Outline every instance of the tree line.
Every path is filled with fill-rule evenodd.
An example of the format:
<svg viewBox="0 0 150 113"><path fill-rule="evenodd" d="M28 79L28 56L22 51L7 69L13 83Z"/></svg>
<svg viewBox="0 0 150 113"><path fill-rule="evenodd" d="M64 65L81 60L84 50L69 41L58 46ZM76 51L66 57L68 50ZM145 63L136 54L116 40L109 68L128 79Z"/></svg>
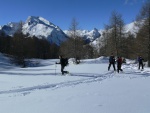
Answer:
<svg viewBox="0 0 150 113"><path fill-rule="evenodd" d="M9 55L11 58L13 63L16 63L24 67L25 67L25 59L36 58L44 59L55 58L58 56L59 47L55 44L51 44L45 39L40 39L34 36L35 37L31 37L27 35L25 35L21 32L16 32L12 37L8 36L7 37L3 31L0 35L0 52Z"/></svg>

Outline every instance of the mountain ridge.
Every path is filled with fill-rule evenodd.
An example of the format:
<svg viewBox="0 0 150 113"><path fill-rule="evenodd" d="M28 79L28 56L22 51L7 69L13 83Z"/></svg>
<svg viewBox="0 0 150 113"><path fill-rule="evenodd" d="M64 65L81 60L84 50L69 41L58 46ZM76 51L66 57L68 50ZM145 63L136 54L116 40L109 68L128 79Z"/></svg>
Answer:
<svg viewBox="0 0 150 113"><path fill-rule="evenodd" d="M47 39L50 43L54 43L58 45L59 45L63 42L68 39L69 34L69 30L64 30L64 31L59 28L60 27L56 25L42 17L38 16L29 16L25 22L22 26L22 30L23 34L28 34L32 37L35 36L41 39L42 38L43 38ZM79 35L80 36L89 43L94 41L95 40L99 38L101 38L102 34L104 30L99 30L96 28L92 29L94 30L77 30L77 31ZM13 36L14 33L19 29L20 29L20 24L16 22L10 22L6 25L0 26L0 31L6 32L5 33L6 35ZM125 32L130 32L134 34L135 34L135 32L133 28L134 27L134 23L130 23L130 24L125 25Z"/></svg>

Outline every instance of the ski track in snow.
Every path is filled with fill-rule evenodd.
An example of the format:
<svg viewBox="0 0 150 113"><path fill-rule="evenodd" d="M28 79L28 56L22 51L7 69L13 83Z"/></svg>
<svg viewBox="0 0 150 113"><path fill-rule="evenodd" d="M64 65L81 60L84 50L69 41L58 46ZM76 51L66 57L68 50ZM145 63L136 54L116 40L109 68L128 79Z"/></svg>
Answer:
<svg viewBox="0 0 150 113"><path fill-rule="evenodd" d="M124 74L131 75L132 75L131 77L130 75L130 79L140 77L146 77L150 76L150 72L145 70L138 70L138 65L137 67L132 65L127 65L122 69L124 70L125 69L130 71L125 71ZM134 77L133 75L133 73L135 75ZM136 68L135 69L135 67L136 67Z"/></svg>
<svg viewBox="0 0 150 113"><path fill-rule="evenodd" d="M118 73L113 71L109 71L107 72L106 72L102 74L86 73L71 73L71 76L76 76L83 77L83 79L71 81L57 83L51 84L32 86L32 87L21 88L10 90L0 91L0 94L4 94L17 93L21 93L25 95L31 92L36 90L49 89L54 89L52 90L64 87L68 87L77 85L81 84L86 83L98 82L103 80L107 78L110 78L116 75L117 77L116 73ZM131 79L136 78L140 76L141 77L146 77L150 76L150 73L146 71L144 71L136 70L131 67L126 65L127 66L123 67L123 71L125 69L130 69L130 71L126 71L121 74L121 75L124 74L129 75L136 74L136 76L130 76ZM8 73L6 74L17 75L34 75L32 76L39 75L50 75L54 76L54 75L58 76L62 74L58 73L60 74L52 73L42 73L38 74L28 73L14 73L10 72L12 73L6 72L0 72L1 74L5 74Z"/></svg>
<svg viewBox="0 0 150 113"><path fill-rule="evenodd" d="M81 84L85 83L89 83L94 82L101 81L109 77L109 78L113 76L114 72L115 71L109 71L109 72L102 74L87 74L83 73L75 74L71 74L71 76L78 76L83 77L83 79L72 81L62 82L54 84L39 85L30 87L16 89L12 90L0 91L0 94L4 94L15 93L20 93L27 94L24 92L28 92L28 93L35 90L48 89L46 88L56 89L64 87L68 87ZM61 74L58 74L55 76L59 75ZM69 74L68 76L70 76Z"/></svg>

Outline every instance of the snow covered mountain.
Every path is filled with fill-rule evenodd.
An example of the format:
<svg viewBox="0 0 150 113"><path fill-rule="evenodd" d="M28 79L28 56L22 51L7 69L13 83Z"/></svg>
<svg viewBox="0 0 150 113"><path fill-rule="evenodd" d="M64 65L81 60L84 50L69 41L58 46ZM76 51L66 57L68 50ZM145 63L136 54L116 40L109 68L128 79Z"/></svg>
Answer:
<svg viewBox="0 0 150 113"><path fill-rule="evenodd" d="M90 31L88 30L77 30L77 34L85 40L87 41L85 42L89 42L87 43L92 42L93 42L93 41L101 36L100 31L99 33L98 29L94 28L94 29ZM69 36L70 35L68 30L63 31Z"/></svg>
<svg viewBox="0 0 150 113"><path fill-rule="evenodd" d="M11 22L6 25L0 27L0 31L6 32L5 33L6 35L13 36L14 33L20 28L19 23L13 22Z"/></svg>
<svg viewBox="0 0 150 113"><path fill-rule="evenodd" d="M66 34L57 26L45 19L41 17L37 17L32 16L28 17L28 18L23 26L23 30L22 28L24 34L28 34L27 33L31 36L35 36L39 38L46 38L49 42L54 43L56 43L58 45L62 42L66 40L67 38Z"/></svg>
<svg viewBox="0 0 150 113"><path fill-rule="evenodd" d="M26 21L23 25L22 27L22 31L24 34L28 34L32 37L33 36L35 36L41 39L42 38L44 38L48 40L49 42L54 43L58 45L62 42L64 41L68 38L66 34L57 26L45 19L41 17L29 16ZM4 32L5 32L6 35L13 36L16 31L20 29L20 25L21 24L12 22L0 27L0 30Z"/></svg>
<svg viewBox="0 0 150 113"><path fill-rule="evenodd" d="M130 33L134 35L136 38L136 34L139 30L139 27L135 26L135 22L131 22L133 23L126 24L124 27L124 32L125 34ZM104 40L103 33L106 31L104 30L101 30L97 31L101 34L100 38L95 39L93 42L91 42L92 45L97 46L101 46L102 47L104 45L103 40ZM141 22L140 21L140 23L141 23Z"/></svg>
<svg viewBox="0 0 150 113"><path fill-rule="evenodd" d="M22 31L24 34L28 34L32 37L33 36L35 36L41 39L42 38L43 38L47 39L50 43L54 43L58 45L67 39L69 35L69 31L67 30L62 31L60 28L49 21L41 17L29 16L26 21L22 26ZM100 38L100 41L103 37L102 35L104 31L105 30L99 30L95 28L94 29L90 31L88 30L77 30L77 31L79 35L80 36L89 43L92 42L95 46L95 44ZM19 22L18 23L14 22L11 22L6 25L2 26L0 26L0 32L4 31L6 35L13 36L13 35L17 30L21 29ZM130 23L125 26L125 32L132 32L130 33L135 34L138 29L136 27L135 29L134 23Z"/></svg>
<svg viewBox="0 0 150 113"><path fill-rule="evenodd" d="M53 43L57 43L55 44L60 45L61 42L65 41L68 37L68 31L66 30L67 31L62 31L60 28L49 21L41 17L29 16L26 21L23 25L22 27L22 31L24 34L28 34L32 37L33 36L35 36L41 39L41 38L45 38L46 39L50 42ZM95 40L95 39L100 37L101 35L97 29L95 27L94 29L90 31L86 30L78 30L79 35L84 38L87 42L91 42ZM11 22L6 25L2 26L0 26L0 31L6 32L5 33L6 35L13 36L16 31L20 29L20 25L18 21L18 23L12 22Z"/></svg>
<svg viewBox="0 0 150 113"><path fill-rule="evenodd" d="M25 34L29 34L30 37L35 36L41 39L42 38L43 38L47 39L50 43L54 43L58 45L60 45L60 43L64 41L68 38L67 33L69 31L62 31L60 28L49 21L41 17L29 16L26 21L23 25L22 28L22 32ZM94 30L89 31L87 30L80 30L78 31L81 37L82 37L88 42L94 41L97 38L101 36L97 29L95 27ZM6 32L5 33L6 35L13 36L16 31L20 29L20 25L18 21L18 23L11 22L6 25L0 27L0 31Z"/></svg>
<svg viewBox="0 0 150 113"><path fill-rule="evenodd" d="M130 23L126 25L125 26L125 33L129 33L130 32L132 34L136 36L136 34L139 30L139 27L135 26L135 22L131 22L133 23ZM141 23L141 22L140 21L140 23Z"/></svg>

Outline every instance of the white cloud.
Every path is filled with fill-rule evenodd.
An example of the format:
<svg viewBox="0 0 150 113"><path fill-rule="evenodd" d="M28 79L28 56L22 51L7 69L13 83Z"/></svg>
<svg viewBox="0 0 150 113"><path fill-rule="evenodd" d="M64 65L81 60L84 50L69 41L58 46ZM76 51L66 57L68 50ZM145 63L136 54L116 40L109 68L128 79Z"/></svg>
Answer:
<svg viewBox="0 0 150 113"><path fill-rule="evenodd" d="M133 5L138 2L136 1L138 0L125 0L125 5Z"/></svg>
<svg viewBox="0 0 150 113"><path fill-rule="evenodd" d="M128 1L130 0L125 0L125 4L128 4Z"/></svg>

